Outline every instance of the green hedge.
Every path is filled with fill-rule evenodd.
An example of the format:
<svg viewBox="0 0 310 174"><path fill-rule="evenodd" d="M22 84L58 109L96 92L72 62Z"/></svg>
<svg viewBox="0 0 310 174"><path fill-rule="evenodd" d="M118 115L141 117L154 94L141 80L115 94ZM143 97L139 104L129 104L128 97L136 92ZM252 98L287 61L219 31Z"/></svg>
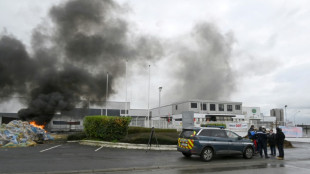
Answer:
<svg viewBox="0 0 310 174"><path fill-rule="evenodd" d="M151 128L137 127L129 127L128 132L128 134L144 133L149 133L151 132ZM159 129L155 128L155 133L164 132L178 133L177 132L177 130L175 129Z"/></svg>
<svg viewBox="0 0 310 174"><path fill-rule="evenodd" d="M206 124L201 124L201 127L217 127L226 128L226 124L214 123L208 123Z"/></svg>
<svg viewBox="0 0 310 174"><path fill-rule="evenodd" d="M102 116L86 116L84 119L84 130L88 138L106 140L106 141L119 140L123 138L127 135L128 127L129 124L131 120L131 117L122 117Z"/></svg>
<svg viewBox="0 0 310 174"><path fill-rule="evenodd" d="M152 144L154 145L156 144L155 135L159 144L172 145L176 145L178 141L178 136L180 135L176 132L158 132L158 134L155 130L155 134L152 139ZM122 142L138 144L148 144L150 136L150 132L148 133L144 133L128 134L125 139L119 140Z"/></svg>

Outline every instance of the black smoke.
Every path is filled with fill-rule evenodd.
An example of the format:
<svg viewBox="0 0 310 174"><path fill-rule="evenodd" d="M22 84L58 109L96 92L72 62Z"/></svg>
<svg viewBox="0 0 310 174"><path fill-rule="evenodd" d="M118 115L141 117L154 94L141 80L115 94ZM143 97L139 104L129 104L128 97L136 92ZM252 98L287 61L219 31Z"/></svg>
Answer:
<svg viewBox="0 0 310 174"><path fill-rule="evenodd" d="M61 111L70 110L83 100L92 101L104 101L105 97L107 72L109 73L109 93L112 94L116 92L112 87L117 85L116 81L124 76L126 59L133 62L142 62L155 60L159 55L163 54L160 43L154 38L139 35L135 35L129 30L130 23L128 23L125 17L125 10L118 4L109 0L94 0L90 1L80 0L71 0L53 7L49 10L50 25L41 24L33 30L32 43L30 51L27 51L22 42L12 36L2 35L0 42L0 87L2 96L10 96L18 94L26 97L28 102L28 108L22 109L18 112L19 117L24 120L35 121L40 124L47 124L53 117L56 112ZM141 52L137 46L143 43L143 49Z"/></svg>
<svg viewBox="0 0 310 174"><path fill-rule="evenodd" d="M161 39L151 35L144 35L134 32L132 25L126 17L127 10L112 0L70 0L49 9L48 19L34 29L32 34L31 47L27 49L24 44L13 36L5 34L0 35L0 96L11 96L18 95L26 97L28 107L17 112L22 120L33 120L41 124L47 124L53 117L56 112L70 110L75 107L83 101L104 101L105 97L107 72L109 72L109 84L108 89L110 94L117 92L114 87L118 87L119 81L125 76L125 64L126 60L135 65L146 65L151 62L155 63L164 57L167 57L171 74L165 76L174 78L171 80L172 88L167 96L173 100L203 99L227 99L235 88L234 73L230 66L231 51L234 40L231 34L222 34L212 23L200 23L195 26L190 37L191 44L183 45L183 40L178 38L171 42L176 43L171 46Z"/></svg>

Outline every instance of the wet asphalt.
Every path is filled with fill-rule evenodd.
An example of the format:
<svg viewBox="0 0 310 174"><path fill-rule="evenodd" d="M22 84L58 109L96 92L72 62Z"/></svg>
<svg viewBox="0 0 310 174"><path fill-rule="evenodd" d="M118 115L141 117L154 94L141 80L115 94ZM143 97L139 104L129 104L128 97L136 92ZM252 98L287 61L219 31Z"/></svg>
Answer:
<svg viewBox="0 0 310 174"><path fill-rule="evenodd" d="M240 156L224 156L216 157L212 162L202 162L198 156L194 156L190 158L186 158L180 153L176 151L156 151L134 150L107 148L101 148L97 146L91 146L81 145L77 143L52 143L50 144L44 144L33 147L19 148L0 148L0 173L128 173L151 174L165 173L166 174L183 174L187 173L191 174L206 173L228 173L232 174L236 173L240 174L245 173L296 173L297 170L299 174L310 173L310 143L293 143L295 148L285 149L285 160L278 160L274 157L267 159L256 156L252 159L244 159Z"/></svg>

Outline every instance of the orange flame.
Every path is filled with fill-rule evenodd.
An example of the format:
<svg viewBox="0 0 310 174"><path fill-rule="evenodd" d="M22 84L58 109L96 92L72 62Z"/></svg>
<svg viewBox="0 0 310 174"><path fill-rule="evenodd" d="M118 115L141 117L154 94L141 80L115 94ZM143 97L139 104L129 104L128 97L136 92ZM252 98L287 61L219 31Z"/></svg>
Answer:
<svg viewBox="0 0 310 174"><path fill-rule="evenodd" d="M42 125L38 125L34 122L36 121L33 121L28 124L31 124L33 126L44 130L44 127L46 126Z"/></svg>

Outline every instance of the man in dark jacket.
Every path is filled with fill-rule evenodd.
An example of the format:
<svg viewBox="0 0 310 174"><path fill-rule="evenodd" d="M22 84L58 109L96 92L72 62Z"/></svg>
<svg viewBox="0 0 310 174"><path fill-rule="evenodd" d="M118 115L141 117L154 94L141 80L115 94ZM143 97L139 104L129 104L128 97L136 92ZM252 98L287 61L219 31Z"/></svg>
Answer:
<svg viewBox="0 0 310 174"><path fill-rule="evenodd" d="M254 138L252 135L252 131L254 131L254 125L251 125L250 129L248 131L248 135L249 139L253 140Z"/></svg>
<svg viewBox="0 0 310 174"><path fill-rule="evenodd" d="M272 128L269 132L268 136L267 134L268 141L269 147L270 145L271 154L269 154L275 156L276 154L276 147L275 149L276 142L276 138L275 133L274 135Z"/></svg>
<svg viewBox="0 0 310 174"><path fill-rule="evenodd" d="M279 160L283 160L284 158L284 151L283 146L285 137L284 133L283 133L281 128L277 127L276 130L277 131L276 134L276 143L278 148L279 154L278 158Z"/></svg>
<svg viewBox="0 0 310 174"><path fill-rule="evenodd" d="M255 133L257 134L258 146L258 150L260 154L261 157L263 157L262 154L262 150L264 150L264 152L265 158L269 158L268 154L267 153L267 134L264 132L262 127L259 127L259 130Z"/></svg>

